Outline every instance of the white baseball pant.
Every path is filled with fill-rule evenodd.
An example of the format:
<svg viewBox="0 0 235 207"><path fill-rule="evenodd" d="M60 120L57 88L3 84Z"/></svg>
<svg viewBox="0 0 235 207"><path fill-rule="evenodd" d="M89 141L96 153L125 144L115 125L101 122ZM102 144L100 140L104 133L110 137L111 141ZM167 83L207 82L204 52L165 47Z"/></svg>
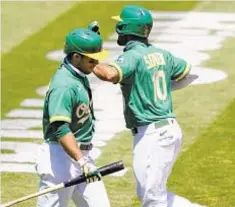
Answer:
<svg viewBox="0 0 235 207"><path fill-rule="evenodd" d="M51 187L55 185L76 177L76 176L81 175L79 164L76 162L67 154L59 143L43 143L40 147L37 157L36 166L36 170L38 174L40 179L39 190L42 190L46 188ZM38 196L37 207L67 207L71 198L76 206L83 207L110 207L110 203L107 194L103 181L97 181L89 184L83 183L67 188L62 189L57 192L48 193L39 197ZM89 156L89 151L82 151L83 155ZM91 157L89 157L92 161L94 163Z"/></svg>
<svg viewBox="0 0 235 207"><path fill-rule="evenodd" d="M142 207L168 207L166 183L172 168L180 149L181 145L182 132L180 127L175 119L167 119L168 124L159 128L156 127L154 123L146 126L138 127L135 135L134 135L133 158L133 167L137 185L137 193L142 203Z"/></svg>

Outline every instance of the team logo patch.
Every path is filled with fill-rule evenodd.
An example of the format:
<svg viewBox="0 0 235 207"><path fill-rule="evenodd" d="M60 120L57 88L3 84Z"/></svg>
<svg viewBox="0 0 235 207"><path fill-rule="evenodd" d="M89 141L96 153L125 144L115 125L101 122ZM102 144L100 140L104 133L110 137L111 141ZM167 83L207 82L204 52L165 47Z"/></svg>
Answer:
<svg viewBox="0 0 235 207"><path fill-rule="evenodd" d="M78 120L78 124L83 124L89 117L91 112L90 111L89 105L87 105L84 103L83 103L77 107L76 111L76 115L79 121Z"/></svg>

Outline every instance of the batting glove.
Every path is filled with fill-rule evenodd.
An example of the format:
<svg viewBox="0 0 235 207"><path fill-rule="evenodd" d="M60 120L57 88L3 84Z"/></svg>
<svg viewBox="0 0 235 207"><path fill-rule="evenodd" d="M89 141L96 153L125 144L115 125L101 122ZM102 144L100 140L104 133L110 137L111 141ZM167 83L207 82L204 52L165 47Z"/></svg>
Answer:
<svg viewBox="0 0 235 207"><path fill-rule="evenodd" d="M96 21L91 22L88 26L88 30L89 29L95 32L100 35L99 27L99 23Z"/></svg>
<svg viewBox="0 0 235 207"><path fill-rule="evenodd" d="M95 165L91 162L89 158L85 156L82 157L82 158L78 160L78 162L80 166L81 170L83 174L86 178L86 183L89 183L101 180L101 176L102 177L100 173L97 169Z"/></svg>

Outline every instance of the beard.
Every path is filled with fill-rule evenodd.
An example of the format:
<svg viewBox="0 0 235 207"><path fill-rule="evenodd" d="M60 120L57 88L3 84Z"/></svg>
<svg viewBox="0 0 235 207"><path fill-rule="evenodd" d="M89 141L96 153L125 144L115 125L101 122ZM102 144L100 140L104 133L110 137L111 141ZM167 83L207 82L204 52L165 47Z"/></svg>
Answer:
<svg viewBox="0 0 235 207"><path fill-rule="evenodd" d="M126 36L121 36L119 35L117 40L117 44L120 46L122 46L126 45L127 41L127 40Z"/></svg>

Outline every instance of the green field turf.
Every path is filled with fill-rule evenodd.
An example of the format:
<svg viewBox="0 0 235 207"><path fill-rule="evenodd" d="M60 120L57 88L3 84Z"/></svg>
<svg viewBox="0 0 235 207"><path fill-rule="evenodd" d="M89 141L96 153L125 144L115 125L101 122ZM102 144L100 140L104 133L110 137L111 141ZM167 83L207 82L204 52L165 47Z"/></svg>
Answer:
<svg viewBox="0 0 235 207"><path fill-rule="evenodd" d="M4 149L2 149L1 152L1 154L9 154L14 153L14 150Z"/></svg>
<svg viewBox="0 0 235 207"><path fill-rule="evenodd" d="M169 185L173 192L176 192L180 195L190 198L190 200L205 204L211 207L235 207L235 160L234 162L235 152L234 148L235 144L235 132L234 128L235 124L234 118L235 110L235 99L229 105L205 131L189 149L185 152L183 152L178 160L170 179Z"/></svg>
<svg viewBox="0 0 235 207"><path fill-rule="evenodd" d="M210 85L193 86L174 92L175 110L184 132L184 147L170 177L169 186L170 190L193 201L214 207L230 207L235 206L235 165L234 156L235 136L234 132L235 96L234 90L235 86L235 59L231 57L235 50L235 40L231 38L226 40L221 50L211 52L212 60L205 62L204 66L216 68L226 71L229 75L226 80ZM107 2L101 7L99 2L83 2L75 5L70 11L63 14L38 32L25 39L22 43L6 53L2 55L2 117L12 109L18 107L22 100L29 97L37 97L35 89L42 85L46 85L57 67L57 63L45 59L45 55L48 51L62 48L65 34L70 30L78 26L86 26L89 21L96 19L100 22L102 35L105 39L114 32L113 21L109 18L110 14L117 14L126 2ZM98 161L99 165L122 159L129 170L125 176L120 178L112 177L104 178L113 207L136 207L141 205L135 195L135 184L131 168L131 157L132 141L129 131L117 135L103 150L103 154ZM37 175L28 173L2 173L1 181L2 201L8 201L37 191ZM187 2L137 2L137 4L142 5L150 9L161 10L193 10L196 6L198 10L235 12L235 3L215 2L211 3ZM36 205L34 199L16 206L27 207ZM77 19L78 12L85 18ZM99 9L88 12L91 7ZM5 137L3 140L13 140ZM28 141L36 141L28 139Z"/></svg>
<svg viewBox="0 0 235 207"><path fill-rule="evenodd" d="M56 4L52 2L41 2L33 1L29 2L15 1L4 1L1 3L2 13L1 15L2 19L2 43L1 52L5 53L14 47L15 47L27 37L33 34L38 31L45 26L51 21L62 13L71 8L76 2L57 2ZM53 10L55 12L50 12Z"/></svg>

